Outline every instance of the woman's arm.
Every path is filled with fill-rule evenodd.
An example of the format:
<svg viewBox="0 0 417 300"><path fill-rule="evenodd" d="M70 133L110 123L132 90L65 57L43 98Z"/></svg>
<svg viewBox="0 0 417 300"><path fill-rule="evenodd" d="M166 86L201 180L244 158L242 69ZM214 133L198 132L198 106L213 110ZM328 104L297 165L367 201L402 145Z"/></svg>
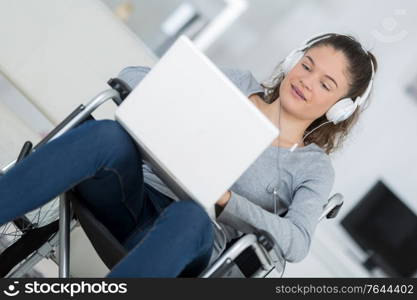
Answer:
<svg viewBox="0 0 417 300"><path fill-rule="evenodd" d="M218 216L217 220L238 230L247 227L244 223L248 223L258 229L262 229L272 234L282 250L287 260L293 262L301 261L308 254L313 233L318 223L318 219L327 200L332 187L334 178L333 169L327 171L318 169L321 173L301 183L293 194L293 200L285 217L281 217L264 209L246 198L232 191L230 199L225 203L223 209ZM223 205L220 199L218 205Z"/></svg>

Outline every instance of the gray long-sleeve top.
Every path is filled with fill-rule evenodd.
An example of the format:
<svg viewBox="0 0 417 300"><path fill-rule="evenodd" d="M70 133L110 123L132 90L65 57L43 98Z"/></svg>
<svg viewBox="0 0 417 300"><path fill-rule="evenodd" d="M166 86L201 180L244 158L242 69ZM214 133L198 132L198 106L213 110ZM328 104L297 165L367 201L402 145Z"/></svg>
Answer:
<svg viewBox="0 0 417 300"><path fill-rule="evenodd" d="M326 203L334 181L334 172L330 159L326 153L315 144L309 144L292 152L288 149L270 145L230 188L231 198L216 219L222 230L213 225L215 230L215 238L213 251L210 264L219 256L224 249L227 242L247 231L246 223L255 228L267 231L275 238L283 252L285 259L291 262L297 262L301 260L307 255L316 226L323 207ZM250 72L226 68L221 68L227 77L248 97L254 94L263 93L263 89ZM124 68L118 76L134 88L151 69L137 66ZM179 200L173 193L153 172L149 165L144 164L143 169L145 182L174 200ZM271 192L273 188L278 186L278 196L275 203Z"/></svg>

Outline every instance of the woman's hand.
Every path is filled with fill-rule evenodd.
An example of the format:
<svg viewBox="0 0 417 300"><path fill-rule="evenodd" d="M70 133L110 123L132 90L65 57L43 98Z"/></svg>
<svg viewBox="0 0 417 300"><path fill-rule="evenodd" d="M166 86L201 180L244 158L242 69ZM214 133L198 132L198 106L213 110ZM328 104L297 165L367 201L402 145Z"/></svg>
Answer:
<svg viewBox="0 0 417 300"><path fill-rule="evenodd" d="M222 196L216 203L218 205L222 207L223 207L227 204L231 197L231 193L229 190L225 192Z"/></svg>

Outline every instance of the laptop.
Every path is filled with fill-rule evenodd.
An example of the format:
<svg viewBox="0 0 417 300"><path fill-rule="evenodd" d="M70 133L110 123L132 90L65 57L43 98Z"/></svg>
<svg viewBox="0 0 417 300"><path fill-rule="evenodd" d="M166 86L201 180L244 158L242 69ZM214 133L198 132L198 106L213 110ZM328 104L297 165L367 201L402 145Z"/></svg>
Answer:
<svg viewBox="0 0 417 300"><path fill-rule="evenodd" d="M214 205L217 201L266 149L278 135L278 130L236 86L185 36L181 36L171 47L146 76L117 109L114 117L136 141L146 162L150 164L155 173L180 200L195 200L204 207L211 218L215 219Z"/></svg>

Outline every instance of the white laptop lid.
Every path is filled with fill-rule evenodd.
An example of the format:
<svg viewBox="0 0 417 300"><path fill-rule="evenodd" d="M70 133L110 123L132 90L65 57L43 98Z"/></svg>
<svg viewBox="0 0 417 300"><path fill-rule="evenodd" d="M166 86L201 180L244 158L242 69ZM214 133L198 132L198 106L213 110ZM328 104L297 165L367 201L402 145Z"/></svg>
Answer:
<svg viewBox="0 0 417 300"><path fill-rule="evenodd" d="M206 57L185 37L180 37L139 84L116 110L116 118L136 141L142 150L145 160L150 162L155 172L180 199L190 198L199 202L206 208L210 216L214 218L214 204L274 140L278 134L278 130L234 84Z"/></svg>

